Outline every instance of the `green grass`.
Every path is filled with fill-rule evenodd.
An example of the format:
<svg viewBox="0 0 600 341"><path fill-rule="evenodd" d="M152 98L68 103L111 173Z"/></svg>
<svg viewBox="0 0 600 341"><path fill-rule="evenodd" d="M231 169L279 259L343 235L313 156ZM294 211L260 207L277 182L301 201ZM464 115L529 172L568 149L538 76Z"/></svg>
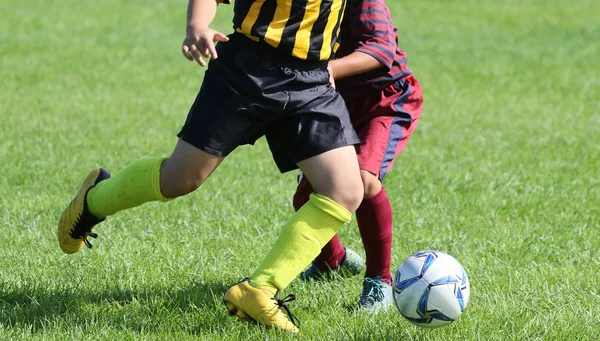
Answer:
<svg viewBox="0 0 600 341"><path fill-rule="evenodd" d="M229 158L200 191L165 205L153 203L116 215L100 226L94 248L68 257L60 252L55 235L57 217L90 169L99 165L115 171L141 156L168 155L201 82L203 70L183 58L179 51L184 29L185 5L182 1L117 1L85 2L69 0L37 1L0 0L0 259L0 339L66 340L187 339L223 340L296 338L237 322L227 316L220 300L228 286L252 272L275 238L282 222L290 215L295 174L278 174L263 139L254 147L242 147ZM436 330L423 330L406 323L395 310L377 317L351 312L361 286L359 278L319 284L294 283L285 291L296 293L299 299L290 306L302 321L303 340L593 340L600 332L600 139L600 26L597 19L600 3L590 0L554 1L489 0L406 2L389 0L411 68L422 83L426 102L419 128L385 183L395 211L393 265L420 249L441 249L455 256L467 269L472 285L472 298L464 315L455 324ZM341 239L351 248L363 250L355 222L341 231ZM229 33L232 9L223 7L213 27Z"/></svg>

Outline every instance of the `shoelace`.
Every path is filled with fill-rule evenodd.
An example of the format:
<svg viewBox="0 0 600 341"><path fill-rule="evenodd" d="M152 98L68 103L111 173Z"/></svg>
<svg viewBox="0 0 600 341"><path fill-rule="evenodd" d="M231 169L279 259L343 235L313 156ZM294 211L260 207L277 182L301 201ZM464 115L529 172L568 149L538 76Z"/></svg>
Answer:
<svg viewBox="0 0 600 341"><path fill-rule="evenodd" d="M290 294L283 299L273 298L276 302L279 307L284 309L291 321L296 327L300 327L300 321L290 310L286 303L288 303L295 300L296 298L294 294Z"/></svg>
<svg viewBox="0 0 600 341"><path fill-rule="evenodd" d="M91 249L92 245L88 239L88 237L97 238L99 235L91 231L91 227L95 225L102 220L94 217L88 214L80 214L75 222L73 231L71 232L71 236L76 239L81 237L83 239L84 243L87 247Z"/></svg>
<svg viewBox="0 0 600 341"><path fill-rule="evenodd" d="M372 304L376 301L382 301L384 297L383 289L383 285L379 281L369 278L365 278L366 285L363 287L363 291L361 296L365 298L366 303Z"/></svg>
<svg viewBox="0 0 600 341"><path fill-rule="evenodd" d="M85 232L84 236L83 237L84 244L89 248L91 249L92 248L92 244L88 241L87 237L90 237L97 238L98 236L99 235L93 232Z"/></svg>

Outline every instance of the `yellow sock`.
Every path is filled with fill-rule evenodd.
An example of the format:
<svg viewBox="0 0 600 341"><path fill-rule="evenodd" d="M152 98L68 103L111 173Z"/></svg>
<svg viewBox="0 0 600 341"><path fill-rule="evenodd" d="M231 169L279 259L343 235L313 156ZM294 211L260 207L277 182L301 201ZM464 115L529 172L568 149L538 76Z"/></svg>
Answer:
<svg viewBox="0 0 600 341"><path fill-rule="evenodd" d="M343 207L327 197L317 194L311 194L309 201L293 216L282 229L277 240L272 248L254 273L250 278L250 283L256 287L268 290L274 294L288 286L301 272L320 252L322 248L335 234L343 225L351 220L351 213Z"/></svg>
<svg viewBox="0 0 600 341"><path fill-rule="evenodd" d="M160 191L160 168L165 158L144 158L135 161L120 171L112 177L99 183L90 190L87 195L86 202L91 213L98 218L102 218L114 214L119 211L138 206L146 202L159 200L166 201L170 199L165 198Z"/></svg>

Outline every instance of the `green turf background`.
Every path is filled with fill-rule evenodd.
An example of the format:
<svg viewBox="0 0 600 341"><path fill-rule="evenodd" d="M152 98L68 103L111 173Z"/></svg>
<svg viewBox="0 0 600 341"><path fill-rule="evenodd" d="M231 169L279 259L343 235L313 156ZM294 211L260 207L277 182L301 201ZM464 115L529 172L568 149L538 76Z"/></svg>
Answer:
<svg viewBox="0 0 600 341"><path fill-rule="evenodd" d="M202 80L203 70L180 56L186 10L184 1L148 1L0 0L0 339L65 340L220 340L297 338L237 322L227 316L220 298L229 285L251 273L276 237L280 225L290 214L295 174L279 175L264 140L236 151L201 189L189 196L164 205L153 203L119 214L100 226L94 249L69 256L62 254L55 238L57 218L89 170L100 165L114 172L140 157L168 155ZM451 326L435 330L423 330L406 323L396 311L374 316L353 312L361 287L360 278L317 284L293 283L287 291L298 294L291 310L302 320L302 340L594 340L600 332L600 161L600 2L591 0L419 1L388 0L410 66L424 87L425 109L415 136L384 182L395 210L393 265L420 249L439 249L454 255L466 268L472 284L472 297L464 316ZM353 222L340 233L345 244L364 254L356 226ZM230 33L231 9L222 7L213 27Z"/></svg>

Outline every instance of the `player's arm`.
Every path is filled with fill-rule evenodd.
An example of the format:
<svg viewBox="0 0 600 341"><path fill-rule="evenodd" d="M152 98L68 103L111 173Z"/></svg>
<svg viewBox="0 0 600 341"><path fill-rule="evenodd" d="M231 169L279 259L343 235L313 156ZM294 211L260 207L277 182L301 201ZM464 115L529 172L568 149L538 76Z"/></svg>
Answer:
<svg viewBox="0 0 600 341"><path fill-rule="evenodd" d="M182 52L187 59L191 61L196 60L201 67L207 64L201 57L210 57L214 59L218 57L214 44L217 41L228 42L228 37L221 33L211 29L209 27L215 17L218 3L230 3L230 0L188 0L187 16L186 37L182 45Z"/></svg>
<svg viewBox="0 0 600 341"><path fill-rule="evenodd" d="M386 66L377 59L368 54L356 51L342 58L333 60L329 62L330 72L335 80L340 79L361 74L384 67Z"/></svg>
<svg viewBox="0 0 600 341"><path fill-rule="evenodd" d="M390 70L396 54L397 46L395 35L395 29L389 15L387 8L383 2L375 1L364 1L359 13L350 17L352 21L348 27L352 30L350 41L340 42L343 44L353 44L352 48L354 52L342 58L330 61L330 72L333 72L334 80L357 75L381 68Z"/></svg>

